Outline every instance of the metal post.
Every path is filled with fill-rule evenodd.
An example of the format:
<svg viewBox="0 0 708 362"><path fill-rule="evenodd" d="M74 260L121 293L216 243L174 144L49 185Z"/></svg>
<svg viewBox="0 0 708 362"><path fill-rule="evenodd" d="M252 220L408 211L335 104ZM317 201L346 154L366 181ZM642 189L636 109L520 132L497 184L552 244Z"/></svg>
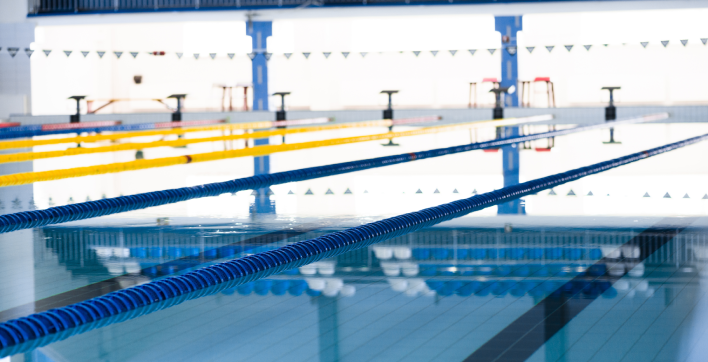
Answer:
<svg viewBox="0 0 708 362"><path fill-rule="evenodd" d="M388 107L383 112L383 119L388 120L392 120L393 118L392 99L392 95L398 93L398 90L384 90L379 93L388 95ZM393 143L393 139L389 139L389 144L383 144L383 146L398 146L398 144ZM389 132L392 132L393 128L392 123L389 127Z"/></svg>
<svg viewBox="0 0 708 362"><path fill-rule="evenodd" d="M602 90L609 90L609 105L605 109L605 122L611 122L616 120L616 108L614 105L613 91L621 89L621 87L603 87ZM614 139L614 128L610 128L610 142L603 142L606 144L619 144L622 142L616 142Z"/></svg>
<svg viewBox="0 0 708 362"><path fill-rule="evenodd" d="M177 101L177 107L175 111L173 112L172 117L172 122L181 122L182 118L181 115L182 103L182 99L186 97L186 94L174 94L167 97L168 98L175 98Z"/></svg>
<svg viewBox="0 0 708 362"><path fill-rule="evenodd" d="M76 114L70 116L70 123L79 123L80 121L80 101L85 98L87 97L85 96L72 96L67 99L74 99L76 102Z"/></svg>
<svg viewBox="0 0 708 362"><path fill-rule="evenodd" d="M276 121L285 121L286 119L285 104L285 96L290 94L290 92L277 92L272 95L276 96L280 96L281 98L281 106L279 111L276 111ZM285 144L285 135L283 135L282 138L282 143ZM277 128L282 129L287 127L283 125L281 126L277 126Z"/></svg>

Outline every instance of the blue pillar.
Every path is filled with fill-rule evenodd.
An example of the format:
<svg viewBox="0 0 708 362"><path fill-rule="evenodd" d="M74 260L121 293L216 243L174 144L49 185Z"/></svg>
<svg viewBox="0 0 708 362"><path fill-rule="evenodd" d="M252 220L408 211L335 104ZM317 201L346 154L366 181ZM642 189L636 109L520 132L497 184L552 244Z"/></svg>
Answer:
<svg viewBox="0 0 708 362"><path fill-rule="evenodd" d="M267 111L269 109L268 102L269 97L268 84L268 73L266 53L266 38L272 35L272 22L268 21L256 21L252 22L247 22L247 35L251 36L252 40L252 71L253 93L253 110L263 110ZM270 199L272 192L270 188L267 187L256 190L255 200L250 209L251 213L275 213L275 205ZM261 156L259 157L254 157L254 175L270 174L270 156ZM269 138L254 140L254 145L257 146L269 144Z"/></svg>
<svg viewBox="0 0 708 362"><path fill-rule="evenodd" d="M269 96L268 87L268 72L266 54L266 38L272 35L272 22L268 21L254 21L252 22L247 22L247 35L251 36L252 40L252 55L253 53L252 66L253 98L252 110L268 110L268 100Z"/></svg>
<svg viewBox="0 0 708 362"><path fill-rule="evenodd" d="M520 154L518 145L510 145L502 147L502 151L503 163L502 161L503 171L504 187L512 186L519 183L520 163ZM520 199L517 199L506 203L498 205L498 214L525 214L525 209ZM513 137L519 135L519 127L503 127L503 137Z"/></svg>
<svg viewBox="0 0 708 362"><path fill-rule="evenodd" d="M496 31L500 32L502 36L502 47L501 51L502 61L502 72L501 87L511 87L513 84L517 91L512 94L505 95L505 107L519 107L518 90L518 62L517 32L522 30L522 16L497 16L495 19L495 27Z"/></svg>

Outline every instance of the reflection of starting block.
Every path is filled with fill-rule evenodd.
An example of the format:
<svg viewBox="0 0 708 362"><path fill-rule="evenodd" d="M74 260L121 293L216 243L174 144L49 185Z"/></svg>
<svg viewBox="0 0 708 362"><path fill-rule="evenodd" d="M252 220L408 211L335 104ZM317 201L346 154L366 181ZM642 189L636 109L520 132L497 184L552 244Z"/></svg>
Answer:
<svg viewBox="0 0 708 362"><path fill-rule="evenodd" d="M609 106L605 108L605 122L612 122L616 120L616 108L613 102L613 91L621 89L621 87L603 87L602 90L609 90ZM607 142L602 142L605 144L621 144L621 142L616 142L614 139L614 128L610 128L610 140Z"/></svg>
<svg viewBox="0 0 708 362"><path fill-rule="evenodd" d="M383 120L392 120L393 118L392 99L392 95L398 93L398 90L384 90L379 93L388 95L388 108L383 111ZM389 143L381 145L385 146L399 146L399 144L393 143L393 139L389 139ZM389 125L389 132L392 132L393 124Z"/></svg>

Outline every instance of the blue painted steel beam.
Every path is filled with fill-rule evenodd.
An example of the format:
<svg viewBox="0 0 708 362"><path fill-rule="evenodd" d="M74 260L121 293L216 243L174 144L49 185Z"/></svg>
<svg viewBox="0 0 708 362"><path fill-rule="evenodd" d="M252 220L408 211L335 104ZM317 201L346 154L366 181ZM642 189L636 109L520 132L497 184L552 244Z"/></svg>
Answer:
<svg viewBox="0 0 708 362"><path fill-rule="evenodd" d="M174 12L175 11L230 11L239 10L243 11L273 9L288 9L304 7L311 3L306 0L218 0L197 0L185 1L177 0L156 2L152 0L147 1L115 2L77 2L78 6L65 2L58 4L48 0L40 0L40 6L34 8L32 12L28 13L28 17L64 15L98 14ZM596 0L453 0L427 0L419 2L407 2L403 0L387 0L373 3L365 0L350 1L344 0L324 0L316 7L362 7L401 6L408 7L428 5L452 5L507 4L534 3L544 2L548 3L571 2L587 2ZM622 0L604 0L608 1L624 1Z"/></svg>
<svg viewBox="0 0 708 362"><path fill-rule="evenodd" d="M520 164L520 154L518 144L512 144L502 147L503 187L509 187L519 184ZM521 199L516 199L509 202L500 204L497 210L498 214L526 214ZM504 127L504 138L519 136L519 127Z"/></svg>
<svg viewBox="0 0 708 362"><path fill-rule="evenodd" d="M260 111L269 109L268 100L269 96L268 87L268 71L266 55L266 38L272 35L272 22L268 21L252 21L247 23L247 35L251 36L252 40L252 53L254 56L252 60L253 105L251 109Z"/></svg>
<svg viewBox="0 0 708 362"><path fill-rule="evenodd" d="M522 30L522 16L495 16L495 30L501 33L502 37L502 45L501 54L502 62L501 66L502 70L502 77L500 87L509 87L513 86L518 90L518 61L517 32ZM519 107L518 91L511 94L505 95L505 107Z"/></svg>

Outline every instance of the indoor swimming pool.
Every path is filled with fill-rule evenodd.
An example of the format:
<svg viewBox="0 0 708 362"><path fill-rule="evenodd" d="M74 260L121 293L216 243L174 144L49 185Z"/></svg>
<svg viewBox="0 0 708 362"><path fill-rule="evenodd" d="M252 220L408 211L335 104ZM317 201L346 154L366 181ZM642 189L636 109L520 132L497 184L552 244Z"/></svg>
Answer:
<svg viewBox="0 0 708 362"><path fill-rule="evenodd" d="M558 185L425 228L274 273L259 271L250 281L222 284L168 300L136 303L135 308L103 318L83 321L76 303L90 302L108 309L107 302L91 302L116 291L131 300L141 300L131 290L220 263L238 260L400 215L491 192L516 183L538 179L708 133L705 124L657 123L617 126L614 144L607 144L607 128L387 166L218 195L94 218L0 233L0 323L15 320L53 310L57 317L44 325L68 323L64 329L34 339L32 328L19 322L0 324L1 356L34 361L626 361L701 361L704 354L708 313L704 263L708 262L708 165L698 160L708 151L708 143L701 142ZM364 159L462 145L495 137L493 128L474 136L470 131L396 138L397 147L382 147L382 140L175 166L63 179L0 189L3 215L137 194ZM0 165L4 174L45 170L133 160L135 150ZM231 146L217 142L177 148L167 147L144 150L146 159L220 150ZM372 134L386 129L350 129L288 136L287 143ZM24 343L11 343L13 327L28 336ZM525 134L548 131L547 125L536 125ZM280 136L270 138L270 144L280 144Z"/></svg>

